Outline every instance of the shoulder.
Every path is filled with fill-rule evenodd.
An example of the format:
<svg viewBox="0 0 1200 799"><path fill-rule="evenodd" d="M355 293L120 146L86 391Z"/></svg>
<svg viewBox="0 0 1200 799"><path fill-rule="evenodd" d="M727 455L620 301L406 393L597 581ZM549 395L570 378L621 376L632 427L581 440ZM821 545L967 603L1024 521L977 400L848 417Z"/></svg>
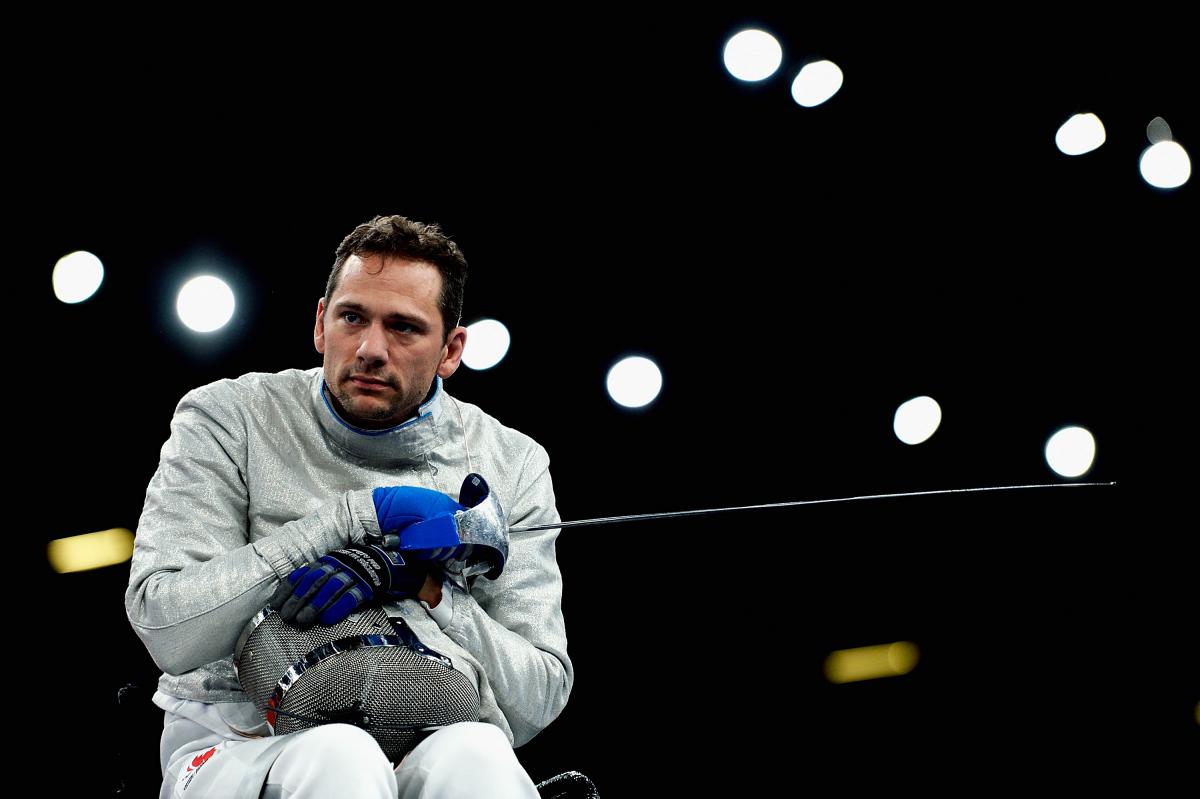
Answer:
<svg viewBox="0 0 1200 799"><path fill-rule="evenodd" d="M458 424L457 414L461 413L463 426L466 431L468 448L473 451L491 453L504 468L517 486L540 479L549 471L550 459L546 449L530 435L504 424L490 414L475 405L448 396L446 412L454 424Z"/></svg>
<svg viewBox="0 0 1200 799"><path fill-rule="evenodd" d="M275 373L251 372L236 378L226 378L192 389L181 399L181 404L214 405L225 406L250 405L264 401L303 398L307 398L315 380L319 379L320 367L307 370L291 369Z"/></svg>
<svg viewBox="0 0 1200 799"><path fill-rule="evenodd" d="M461 413L461 424L466 433L466 448L469 453L474 453L476 470L486 478L497 493L512 523L539 523L545 520L543 514L554 507L549 455L544 447L528 434L504 424L476 405L448 397L446 412L456 427L459 423L458 414Z"/></svg>
<svg viewBox="0 0 1200 799"><path fill-rule="evenodd" d="M536 457L546 458L546 454L544 449L537 441L527 434L506 425L478 406L447 395L445 412L453 424L459 423L458 414L462 416L462 424L470 437L496 446L499 450L512 454L521 453L525 458Z"/></svg>
<svg viewBox="0 0 1200 799"><path fill-rule="evenodd" d="M197 413L227 426L239 427L256 418L279 418L287 408L302 410L309 407L316 382L320 380L321 368L307 370L291 369L276 373L249 373L236 378L221 379L191 390L179 402L175 411L176 419Z"/></svg>

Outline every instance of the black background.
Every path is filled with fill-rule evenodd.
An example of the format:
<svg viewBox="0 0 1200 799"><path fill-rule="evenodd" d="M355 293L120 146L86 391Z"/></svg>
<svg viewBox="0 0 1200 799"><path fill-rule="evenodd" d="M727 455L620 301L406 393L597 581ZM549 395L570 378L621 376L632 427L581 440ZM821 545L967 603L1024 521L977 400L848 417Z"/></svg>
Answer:
<svg viewBox="0 0 1200 799"><path fill-rule="evenodd" d="M896 500L568 531L558 540L577 689L561 719L519 753L536 780L573 767L591 775L606 795L646 795L675 784L713 792L899 786L932 792L988 786L1145 787L1193 774L1200 732L1191 464L1197 444L1189 374L1194 371L1195 185L1156 191L1136 171L1148 121L1161 114L1195 157L1195 47L1164 17L1139 8L1081 23L1034 13L972 18L851 12L836 20L793 14L518 13L425 17L405 11L245 20L191 12L178 19L74 19L14 30L30 54L13 62L10 176L21 225L10 233L18 274L33 277L34 310L10 302L10 411L17 452L35 454L21 484L38 509L23 560L20 609L50 607L53 635L32 624L25 638L48 643L50 667L16 675L18 713L77 768L45 778L104 793L115 780L116 688L131 679L151 686L157 673L122 612L127 565L59 577L44 564L46 540L116 526L134 529L175 402L190 388L225 376L319 365L309 331L336 245L355 225L381 212L441 223L470 259L466 318L501 318L514 336L509 358L490 372L459 371L447 388L547 446L564 519L937 488L1058 482L1041 457L1045 439L1064 424L1086 425L1099 442L1092 479L1118 486L949 498ZM206 256L235 289L238 312L226 330L204 337L186 334L173 317L173 292ZM922 661L904 677L835 687L820 670L834 648L914 640ZM731 80L720 63L725 39L750 25L770 29L785 47L781 73L755 86ZM603 394L606 369L626 353L654 357L666 375L659 402L641 413L616 410ZM60 255L82 247L104 259L107 282L89 303L67 307L52 299L47 272ZM845 88L827 104L804 110L789 99L790 77L811 58L832 58L846 72ZM940 401L944 425L926 445L905 447L890 432L896 404L923 393ZM1108 129L1104 148L1076 159L1058 153L1053 133L1073 112L1095 111ZM140 746L154 766L155 719Z"/></svg>

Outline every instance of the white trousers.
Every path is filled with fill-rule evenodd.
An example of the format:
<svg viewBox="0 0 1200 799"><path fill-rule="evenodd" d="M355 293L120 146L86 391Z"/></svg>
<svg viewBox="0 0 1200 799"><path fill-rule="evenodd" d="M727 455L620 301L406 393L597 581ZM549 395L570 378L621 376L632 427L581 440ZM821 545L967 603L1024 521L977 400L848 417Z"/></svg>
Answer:
<svg viewBox="0 0 1200 799"><path fill-rule="evenodd" d="M303 799L307 797L350 799L473 799L486 796L501 799L538 799L537 790L517 759L504 733L493 725L476 722L453 724L428 736L394 769L375 742L364 730L345 724L330 724L276 738L244 742L227 742L213 751L208 748L183 756L183 771L170 795L184 799L232 796L267 799ZM260 793L244 780L238 774L249 775L257 746L274 759ZM188 764L199 763L196 769L196 782L187 779ZM238 793L229 793L231 785L238 785Z"/></svg>

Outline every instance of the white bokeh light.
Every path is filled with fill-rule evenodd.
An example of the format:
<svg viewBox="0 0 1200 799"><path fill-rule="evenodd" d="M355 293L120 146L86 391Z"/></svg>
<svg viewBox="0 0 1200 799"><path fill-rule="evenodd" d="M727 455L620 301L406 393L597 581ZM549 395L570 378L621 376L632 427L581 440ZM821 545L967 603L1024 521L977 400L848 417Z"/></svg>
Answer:
<svg viewBox="0 0 1200 799"><path fill-rule="evenodd" d="M1164 141L1170 141L1174 139L1169 124L1160 115L1151 120L1147 127L1147 137L1152 145Z"/></svg>
<svg viewBox="0 0 1200 799"><path fill-rule="evenodd" d="M726 69L737 79L750 82L763 80L774 74L782 62L782 49L777 39L763 30L750 29L738 33L727 42L723 52L723 58Z"/></svg>
<svg viewBox="0 0 1200 799"><path fill-rule="evenodd" d="M1171 189L1181 186L1189 180L1191 170L1189 157L1183 147L1174 141L1161 141L1144 150L1139 162L1139 169L1144 180L1151 185L1158 188Z"/></svg>
<svg viewBox="0 0 1200 799"><path fill-rule="evenodd" d="M1096 448L1094 436L1083 427L1072 426L1061 429L1051 436L1045 447L1045 456L1047 463L1054 472L1064 477L1079 477L1090 469L1094 461Z"/></svg>
<svg viewBox="0 0 1200 799"><path fill-rule="evenodd" d="M643 357L633 356L622 359L607 372L606 387L611 398L618 404L628 408L641 408L652 402L659 394L663 383L662 374L655 362Z"/></svg>
<svg viewBox="0 0 1200 799"><path fill-rule="evenodd" d="M511 338L508 329L499 321L492 319L484 319L467 326L467 340L462 359L463 363L469 368L475 370L485 370L494 367L505 357L510 346Z"/></svg>
<svg viewBox="0 0 1200 799"><path fill-rule="evenodd" d="M76 251L64 256L57 261L52 274L52 283L55 296L64 303L73 304L89 299L96 292L103 281L104 275L103 265L99 258L90 252Z"/></svg>
<svg viewBox="0 0 1200 799"><path fill-rule="evenodd" d="M895 412L893 426L895 434L902 442L911 445L919 444L929 439L939 428L942 416L939 404L929 396L920 396L901 403Z"/></svg>
<svg viewBox="0 0 1200 799"><path fill-rule="evenodd" d="M225 282L213 276L201 276L188 281L179 292L176 307L179 317L188 328L196 332L206 333L215 331L227 324L234 314L235 302L233 292Z"/></svg>
<svg viewBox="0 0 1200 799"><path fill-rule="evenodd" d="M1105 143L1106 139L1105 129L1099 117L1092 113L1074 115L1060 126L1055 137L1055 143L1059 150L1067 155L1075 156L1096 150Z"/></svg>
<svg viewBox="0 0 1200 799"><path fill-rule="evenodd" d="M840 90L843 84L843 74L841 69L831 61L823 60L806 64L797 75L792 84L791 90L792 96L796 103L804 107L814 107L827 101Z"/></svg>

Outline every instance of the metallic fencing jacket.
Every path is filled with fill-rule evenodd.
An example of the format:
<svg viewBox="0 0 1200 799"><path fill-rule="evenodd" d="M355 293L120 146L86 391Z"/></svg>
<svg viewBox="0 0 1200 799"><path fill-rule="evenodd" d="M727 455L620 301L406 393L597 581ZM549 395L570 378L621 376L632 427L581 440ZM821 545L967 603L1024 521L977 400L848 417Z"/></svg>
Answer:
<svg viewBox="0 0 1200 799"><path fill-rule="evenodd" d="M434 392L409 422L381 432L353 428L336 415L326 396L320 367L218 381L189 392L178 405L140 516L125 605L132 626L162 671L158 690L175 697L206 702L247 702L231 663L237 638L249 619L266 605L282 578L334 549L363 542L366 533L379 533L371 491L380 485L420 485L455 497L468 472L482 474L498 497L512 527L558 522L546 451L528 436L504 426L478 408L446 395L438 377ZM516 747L530 740L562 712L574 680L561 609L561 577L555 554L556 530L511 534L508 562L498 579L476 578L469 591L448 581L453 618L442 630L416 599L389 603L389 614L404 616L424 644L449 657L479 690L482 720L501 727Z"/></svg>

